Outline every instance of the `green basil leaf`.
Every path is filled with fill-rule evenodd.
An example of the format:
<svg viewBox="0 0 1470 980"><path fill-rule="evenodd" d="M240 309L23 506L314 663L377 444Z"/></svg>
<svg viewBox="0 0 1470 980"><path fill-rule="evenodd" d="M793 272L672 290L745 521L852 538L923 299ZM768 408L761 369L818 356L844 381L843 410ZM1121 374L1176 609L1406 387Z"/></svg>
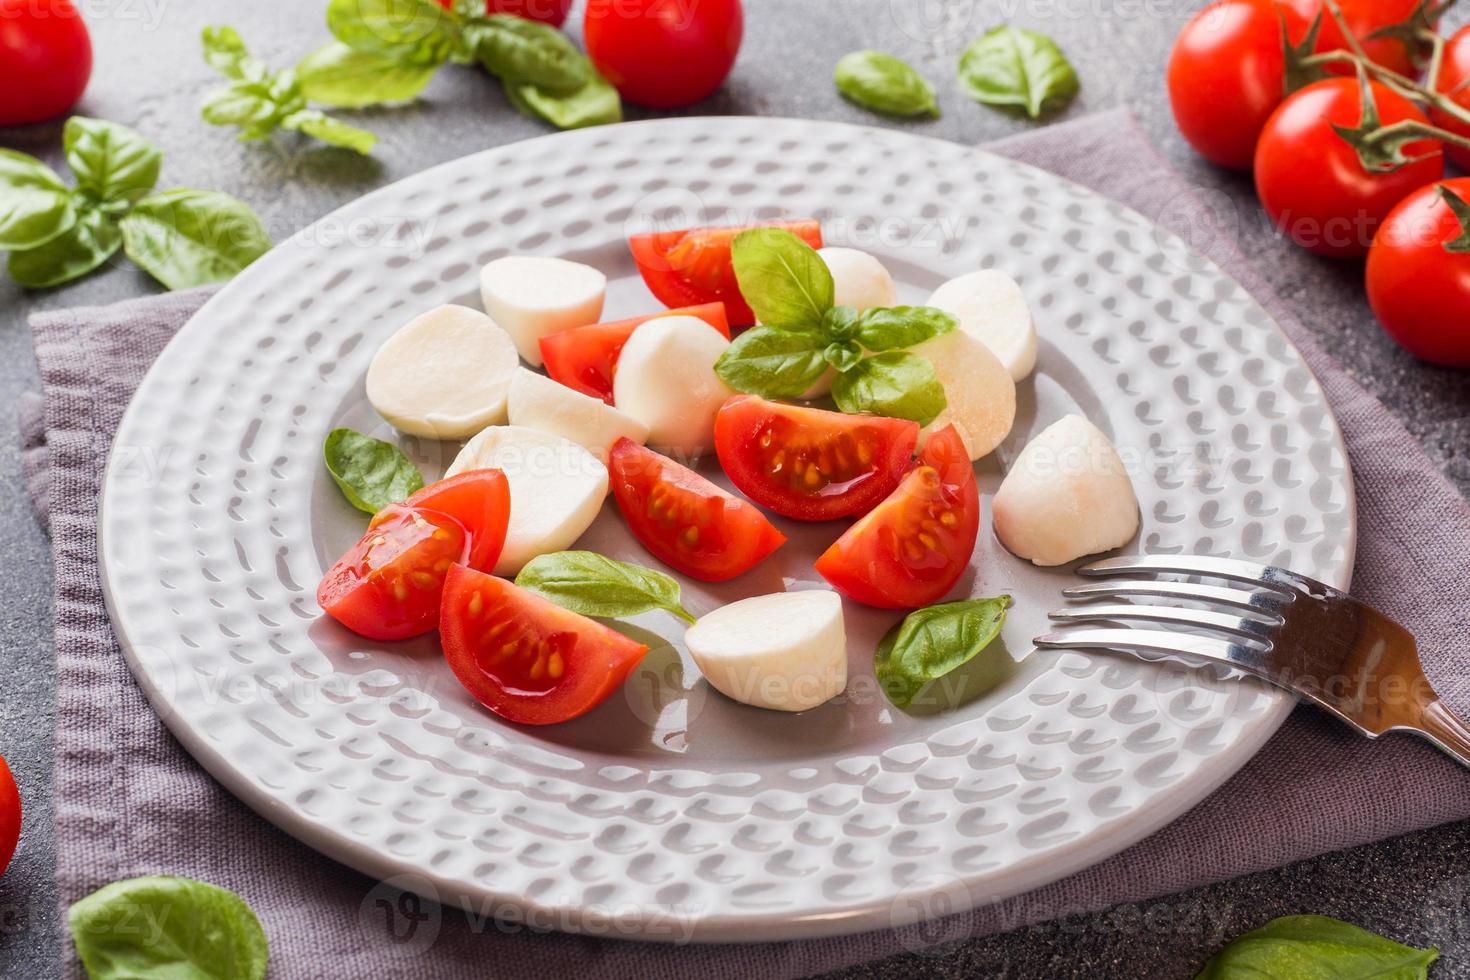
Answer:
<svg viewBox="0 0 1470 980"><path fill-rule="evenodd" d="M781 330L758 325L738 335L716 361L715 371L732 389L769 398L800 398L826 371L827 363L824 358L825 340L820 334L810 331Z"/></svg>
<svg viewBox="0 0 1470 980"><path fill-rule="evenodd" d="M220 192L176 189L144 197L121 221L126 255L171 290L228 280L270 248L271 239L255 213L245 203Z"/></svg>
<svg viewBox="0 0 1470 980"><path fill-rule="evenodd" d="M353 49L387 55L402 63L423 66L438 66L448 59L455 45L458 31L450 13L431 0L329 0L327 15L328 27L336 38Z"/></svg>
<svg viewBox="0 0 1470 980"><path fill-rule="evenodd" d="M890 54L872 50L862 50L847 55L838 61L834 71L834 81L840 93L854 103L877 113L902 117L928 115L936 118L940 115L932 86L907 63Z"/></svg>
<svg viewBox="0 0 1470 980"><path fill-rule="evenodd" d="M834 285L830 271L815 250L793 233L784 229L767 227L746 230L736 236L732 244L732 261L741 293L762 324L772 328L792 330L817 330L823 326L826 312L833 307Z"/></svg>
<svg viewBox="0 0 1470 980"><path fill-rule="evenodd" d="M358 51L338 41L333 41L304 57L296 66L297 79L306 98L316 102L339 107L357 108L376 104L408 101L419 95L437 71L437 65L405 64L383 53Z"/></svg>
<svg viewBox="0 0 1470 980"><path fill-rule="evenodd" d="M959 66L960 82L975 101L991 105L1021 107L1033 118L1063 107L1075 97L1081 86L1075 70L1057 45L1043 33L1000 25L974 41L963 54Z"/></svg>
<svg viewBox="0 0 1470 980"><path fill-rule="evenodd" d="M349 502L358 509L374 515L388 505L402 501L424 486L423 477L415 465L394 445L347 428L338 428L331 431L324 442L323 455L329 473Z"/></svg>
<svg viewBox="0 0 1470 980"><path fill-rule="evenodd" d="M260 64L251 58L238 33L234 28L226 26L206 26L202 32L202 39L205 61L219 73L230 79L244 79L248 72L258 73Z"/></svg>
<svg viewBox="0 0 1470 980"><path fill-rule="evenodd" d="M925 684L952 671L970 661L998 636L1011 603L1009 594L993 598L969 599L932 606L913 612L883 637L875 655L875 674L886 695L898 707L907 708Z"/></svg>
<svg viewBox="0 0 1470 980"><path fill-rule="evenodd" d="M828 340L837 343L845 342L856 338L859 314L854 308L847 306L836 306L826 311L823 317L822 330Z"/></svg>
<svg viewBox="0 0 1470 980"><path fill-rule="evenodd" d="M124 980L141 977L188 977L200 980L260 980L266 976L268 955L267 939L255 914L239 896L217 886L185 878L149 876L112 883L72 904L67 917L74 942L90 980Z"/></svg>
<svg viewBox="0 0 1470 980"><path fill-rule="evenodd" d="M71 191L52 170L39 160L26 154L6 149L0 149L0 250L20 250L34 248L65 232L74 224L76 217Z"/></svg>
<svg viewBox="0 0 1470 980"><path fill-rule="evenodd" d="M959 322L951 315L934 307L912 306L901 306L888 308L871 308L859 316L856 328L856 338L865 349L875 352L909 348L937 336L951 332L957 328Z"/></svg>
<svg viewBox="0 0 1470 980"><path fill-rule="evenodd" d="M293 113L281 121L282 127L297 131L331 145L348 148L364 155L369 154L377 142L376 135L366 130L351 126L315 109L304 109Z"/></svg>
<svg viewBox="0 0 1470 980"><path fill-rule="evenodd" d="M203 118L213 125L233 125L242 127L240 138L244 140L267 138L280 122L281 108L274 99L268 84L250 81L237 81L209 92L201 110Z"/></svg>
<svg viewBox="0 0 1470 980"><path fill-rule="evenodd" d="M471 20L462 26L464 42L486 69L506 82L534 85L547 95L569 96L579 91L590 82L592 71L589 62L562 32L548 25L510 14L492 14Z"/></svg>
<svg viewBox="0 0 1470 980"><path fill-rule="evenodd" d="M903 351L889 351L868 357L833 380L832 397L841 411L854 414L868 413L917 421L923 426L934 420L947 405L943 387L930 362L921 356Z"/></svg>
<svg viewBox="0 0 1470 980"><path fill-rule="evenodd" d="M103 202L121 201L131 203L152 189L158 179L162 158L161 151L133 129L106 121L76 116L66 120L63 133L63 144L68 164L76 178L79 188Z"/></svg>
<svg viewBox="0 0 1470 980"><path fill-rule="evenodd" d="M80 209L76 222L64 233L33 249L11 252L8 261L9 274L18 284L30 288L43 288L62 284L91 272L116 253L122 242L122 235L115 219L100 209L86 207Z"/></svg>
<svg viewBox="0 0 1470 980"><path fill-rule="evenodd" d="M827 364L839 372L846 372L856 366L864 356L862 348L852 341L830 343L823 351L823 356Z"/></svg>
<svg viewBox="0 0 1470 980"><path fill-rule="evenodd" d="M505 89L511 104L524 115L544 120L563 130L615 123L623 119L620 97L616 89L594 70L587 84L571 95L559 96L542 90L533 85L507 83Z"/></svg>
<svg viewBox="0 0 1470 980"><path fill-rule="evenodd" d="M691 624L696 620L680 604L680 588L676 580L667 574L586 551L567 551L538 556L524 566L515 578L515 584L582 615L606 618L620 618L656 609L666 610Z"/></svg>
<svg viewBox="0 0 1470 980"><path fill-rule="evenodd" d="M1420 949L1400 944L1350 924L1326 916L1302 915L1279 918L1238 938L1210 959L1196 980L1230 980L1252 978L1288 978L1298 980L1425 980L1429 966L1440 956L1436 948Z"/></svg>

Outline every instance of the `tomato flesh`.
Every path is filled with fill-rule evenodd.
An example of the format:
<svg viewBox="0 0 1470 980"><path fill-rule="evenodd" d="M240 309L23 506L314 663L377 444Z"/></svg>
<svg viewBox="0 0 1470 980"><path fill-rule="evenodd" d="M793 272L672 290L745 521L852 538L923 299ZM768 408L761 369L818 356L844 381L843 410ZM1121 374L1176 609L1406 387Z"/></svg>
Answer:
<svg viewBox="0 0 1470 980"><path fill-rule="evenodd" d="M615 500L629 528L649 552L665 564L696 579L712 582L725 581L744 573L775 551L787 539L754 506L732 495L691 470L624 437L611 448L609 463L610 483Z"/></svg>
<svg viewBox="0 0 1470 980"><path fill-rule="evenodd" d="M617 361L623 347L635 329L651 318L679 315L694 316L708 323L728 339L730 332L723 303L716 302L693 306L677 308L646 315L574 328L542 337L539 344L548 376L566 386L613 405L613 380Z"/></svg>
<svg viewBox="0 0 1470 980"><path fill-rule="evenodd" d="M731 246L738 233L754 227L776 227L791 231L813 248L822 248L820 224L815 220L798 220L746 226L698 228L636 235L629 239L630 249L644 281L656 297L667 306L674 307L723 302L731 326L737 330L755 323L755 315L740 293L731 258Z"/></svg>
<svg viewBox="0 0 1470 980"><path fill-rule="evenodd" d="M781 404L748 394L731 397L716 416L715 436L716 450L722 467L738 489L761 506L797 520L820 521L864 514L895 489L909 468L921 428L915 421L859 415Z"/></svg>
<svg viewBox="0 0 1470 980"><path fill-rule="evenodd" d="M83 95L92 69L92 49L87 29L72 0L0 0L0 126L22 125L48 120L65 114Z"/></svg>
<svg viewBox="0 0 1470 980"><path fill-rule="evenodd" d="M406 508L433 512L449 516L467 532L470 544L466 562L471 568L487 571L493 570L503 548L510 511L510 494L508 481L500 470L480 469L465 472L429 485L419 490L400 505ZM387 511L374 516L369 525L370 530L386 519Z"/></svg>
<svg viewBox="0 0 1470 980"><path fill-rule="evenodd" d="M1441 187L1470 203L1470 177L1433 183L1408 196L1384 221L1370 251L1365 273L1369 302L1382 328L1402 347L1420 359L1451 367L1470 368L1470 253L1447 251L1444 246L1466 232L1440 193Z"/></svg>
<svg viewBox="0 0 1470 980"><path fill-rule="evenodd" d="M437 626L440 599L446 575L454 564L468 560L471 544L468 533L454 518L435 512L392 505L375 516L373 524L356 545L334 564L319 584L317 601L328 614L355 633L376 640L401 640L431 631Z"/></svg>
<svg viewBox="0 0 1470 980"><path fill-rule="evenodd" d="M969 564L978 533L980 511L977 485L968 452L952 425L931 436L916 466L889 497L848 529L816 562L816 570L844 596L878 608L917 608L935 603L953 588Z"/></svg>
<svg viewBox="0 0 1470 980"><path fill-rule="evenodd" d="M513 722L535 726L567 721L592 709L620 687L649 648L595 621L572 612L504 580L460 565L450 569L443 594L440 628L446 658L457 679L484 707Z"/></svg>

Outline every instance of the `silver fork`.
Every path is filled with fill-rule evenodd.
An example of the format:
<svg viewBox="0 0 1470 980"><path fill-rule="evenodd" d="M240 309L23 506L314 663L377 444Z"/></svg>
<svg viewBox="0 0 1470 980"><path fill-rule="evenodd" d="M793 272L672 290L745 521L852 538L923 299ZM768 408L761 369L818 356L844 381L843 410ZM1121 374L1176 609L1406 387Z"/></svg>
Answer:
<svg viewBox="0 0 1470 980"><path fill-rule="evenodd" d="M1106 559L1078 568L1080 574L1100 580L1064 589L1064 596L1079 603L1050 615L1061 624L1156 623L1192 631L1108 625L1068 628L1036 638L1036 647L1063 650L1115 650L1198 663L1213 662L1235 667L1314 702L1371 739L1396 730L1420 734L1462 764L1470 767L1470 729L1437 695L1424 674L1413 635L1401 625L1367 605L1323 583L1286 570L1233 559L1193 556L1138 556ZM1232 586L1153 578L1158 575L1219 579ZM1169 605L1129 601L1134 597L1166 600Z"/></svg>

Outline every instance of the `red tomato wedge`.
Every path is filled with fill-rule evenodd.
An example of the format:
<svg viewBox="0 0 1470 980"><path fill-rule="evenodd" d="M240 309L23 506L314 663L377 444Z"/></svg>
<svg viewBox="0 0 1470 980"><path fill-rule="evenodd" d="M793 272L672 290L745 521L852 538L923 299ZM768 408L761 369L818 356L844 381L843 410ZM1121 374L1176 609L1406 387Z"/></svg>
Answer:
<svg viewBox="0 0 1470 980"><path fill-rule="evenodd" d="M694 316L708 323L729 340L730 332L723 303L715 302L701 305L677 308L646 315L574 328L542 337L539 343L547 374L554 380L577 391L613 404L613 378L617 361L623 347L637 326L656 317L679 315Z"/></svg>
<svg viewBox="0 0 1470 980"><path fill-rule="evenodd" d="M407 508L431 511L451 517L468 533L470 541L467 563L473 569L491 571L498 560L505 541L510 511L510 494L508 481L500 470L482 469L465 472L429 485L416 492L400 505ZM371 520L369 529L376 527L388 512L384 511Z"/></svg>
<svg viewBox="0 0 1470 980"><path fill-rule="evenodd" d="M631 251L645 282L656 297L667 306L676 307L723 301L731 327L744 328L755 323L755 316L740 294L731 259L731 245L737 234L752 227L776 227L791 231L816 249L823 245L819 221L807 219L744 226L699 228L637 235L629 239Z"/></svg>
<svg viewBox="0 0 1470 980"><path fill-rule="evenodd" d="M830 520L867 513L896 488L910 466L921 428L916 422L876 416L856 415L776 403L749 394L731 397L717 413L715 429L716 452L724 470L738 489L760 505L785 516L806 521Z"/></svg>
<svg viewBox="0 0 1470 980"><path fill-rule="evenodd" d="M980 513L978 491L968 451L952 425L931 436L916 466L888 498L856 522L815 562L816 570L841 593L859 602L881 608L917 608L937 602L954 586L968 565L977 539Z"/></svg>
<svg viewBox="0 0 1470 980"><path fill-rule="evenodd" d="M394 504L377 514L367 532L325 575L318 587L317 600L326 612L355 633L375 640L399 640L429 632L436 627L444 578L454 564L468 560L471 549L471 537L459 522L447 515Z"/></svg>
<svg viewBox="0 0 1470 980"><path fill-rule="evenodd" d="M461 566L451 568L443 592L440 626L445 656L458 681L482 704L500 716L519 724L542 725L566 721L591 710L619 688L649 648L591 619L569 611L507 581Z"/></svg>
<svg viewBox="0 0 1470 980"><path fill-rule="evenodd" d="M611 448L609 465L611 489L626 523L645 548L662 562L691 577L708 582L725 581L748 571L787 540L755 507L730 494L693 471L624 437Z"/></svg>

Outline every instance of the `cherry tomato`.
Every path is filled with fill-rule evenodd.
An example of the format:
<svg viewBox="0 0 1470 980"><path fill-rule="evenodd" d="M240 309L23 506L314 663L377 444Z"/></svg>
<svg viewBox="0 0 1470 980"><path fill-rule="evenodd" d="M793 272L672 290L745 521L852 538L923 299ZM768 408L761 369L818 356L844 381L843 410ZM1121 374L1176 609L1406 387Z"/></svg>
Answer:
<svg viewBox="0 0 1470 980"><path fill-rule="evenodd" d="M400 505L412 509L432 511L450 517L469 534L470 547L467 563L473 569L488 571L493 569L501 553L506 535L510 510L510 493L507 479L500 470L482 469L465 472L422 488ZM388 519L386 511L375 516L369 525L370 530Z"/></svg>
<svg viewBox="0 0 1470 980"><path fill-rule="evenodd" d="M1408 22L1423 0L1337 0L1344 19L1370 59L1401 74L1412 76L1418 73L1413 51L1399 38L1371 36L1381 30ZM1291 7L1307 26L1320 12L1322 24L1314 52L1321 53L1350 50L1345 36L1321 0L1282 0L1283 4ZM1329 65L1328 71L1344 76L1352 76L1356 73L1350 62Z"/></svg>
<svg viewBox="0 0 1470 980"><path fill-rule="evenodd" d="M847 530L816 562L816 570L840 592L853 600L881 608L916 608L935 603L951 590L968 566L978 534L980 511L977 485L968 452L953 425L931 435L917 465L891 495Z"/></svg>
<svg viewBox="0 0 1470 980"><path fill-rule="evenodd" d="M1447 43L1442 66L1436 87L1438 91L1449 95L1456 104L1470 111L1470 25L1457 32ZM1463 122L1438 109L1431 108L1430 114L1434 123L1442 128L1470 139L1470 123ZM1446 144L1446 153L1453 162L1463 170L1470 171L1470 148Z"/></svg>
<svg viewBox="0 0 1470 980"><path fill-rule="evenodd" d="M1470 208L1470 178L1459 178L1425 186L1409 196L1384 221L1369 253L1366 274L1369 302L1382 328L1402 347L1423 360L1453 367L1470 367L1470 217L1456 216L1440 189L1455 195Z"/></svg>
<svg viewBox="0 0 1470 980"><path fill-rule="evenodd" d="M683 465L641 446L625 437L612 446L609 463L611 490L628 527L650 553L669 566L701 581L725 581L744 573L775 551L786 539L756 507L732 495Z"/></svg>
<svg viewBox="0 0 1470 980"><path fill-rule="evenodd" d="M500 716L519 724L542 725L565 721L591 710L619 688L649 648L595 621L575 613L494 576L457 565L450 570L444 587L440 625L445 657L457 679L482 704Z"/></svg>
<svg viewBox="0 0 1470 980"><path fill-rule="evenodd" d="M468 560L471 548L470 536L457 521L446 515L392 504L374 517L373 524L360 541L329 570L318 587L317 600L325 611L353 632L375 640L399 640L429 632L437 626L440 599L445 577L452 565Z"/></svg>
<svg viewBox="0 0 1470 980"><path fill-rule="evenodd" d="M1319 81L1294 94L1273 114L1262 133L1255 158L1255 179L1259 198L1276 226L1301 246L1324 256L1345 257L1365 255L1380 222L1408 193L1443 176L1443 156L1440 144L1432 140L1415 141L1404 149L1411 162L1389 172L1366 171L1353 147L1333 129L1333 124L1357 128L1363 114L1357 79L1342 78ZM1408 100L1376 82L1370 87L1384 125L1407 120L1428 122L1423 113Z"/></svg>
<svg viewBox="0 0 1470 980"><path fill-rule="evenodd" d="M716 416L715 447L722 468L740 491L760 505L787 517L808 521L822 521L865 514L893 491L910 467L920 428L916 422L879 416L859 415L781 404L750 395L730 397Z"/></svg>
<svg viewBox="0 0 1470 980"><path fill-rule="evenodd" d="M485 9L487 14L502 13L512 14L547 24L554 27L559 27L564 23L572 0L485 0ZM450 9L453 5L453 0L436 0L443 8Z"/></svg>
<svg viewBox="0 0 1470 980"><path fill-rule="evenodd" d="M661 316L686 315L698 317L717 329L728 339L730 334L723 303L714 303L672 309L653 314L573 328L542 337L539 342L547 374L554 380L577 391L613 404L613 380L616 363L622 348L636 327L649 319Z"/></svg>
<svg viewBox="0 0 1470 980"><path fill-rule="evenodd" d="M12 858L20 836L22 820L22 807L18 789L10 769L4 759L0 757L0 874L5 871Z"/></svg>
<svg viewBox="0 0 1470 980"><path fill-rule="evenodd" d="M46 120L65 114L82 96L91 73L92 51L87 29L71 0L0 0L0 126L22 125Z"/></svg>
<svg viewBox="0 0 1470 980"><path fill-rule="evenodd" d="M681 3L670 0L588 0L584 21L586 52L600 73L630 101L653 109L674 109L690 105L711 95L724 81L735 63L744 30L741 0L695 0Z"/></svg>
<svg viewBox="0 0 1470 980"><path fill-rule="evenodd" d="M644 281L656 297L668 307L680 307L723 301L730 325L737 330L755 323L755 316L740 294L731 258L731 245L738 234L750 227L780 227L794 233L814 249L822 248L820 224L815 220L798 220L748 226L699 228L637 235L629 239L630 249Z"/></svg>

